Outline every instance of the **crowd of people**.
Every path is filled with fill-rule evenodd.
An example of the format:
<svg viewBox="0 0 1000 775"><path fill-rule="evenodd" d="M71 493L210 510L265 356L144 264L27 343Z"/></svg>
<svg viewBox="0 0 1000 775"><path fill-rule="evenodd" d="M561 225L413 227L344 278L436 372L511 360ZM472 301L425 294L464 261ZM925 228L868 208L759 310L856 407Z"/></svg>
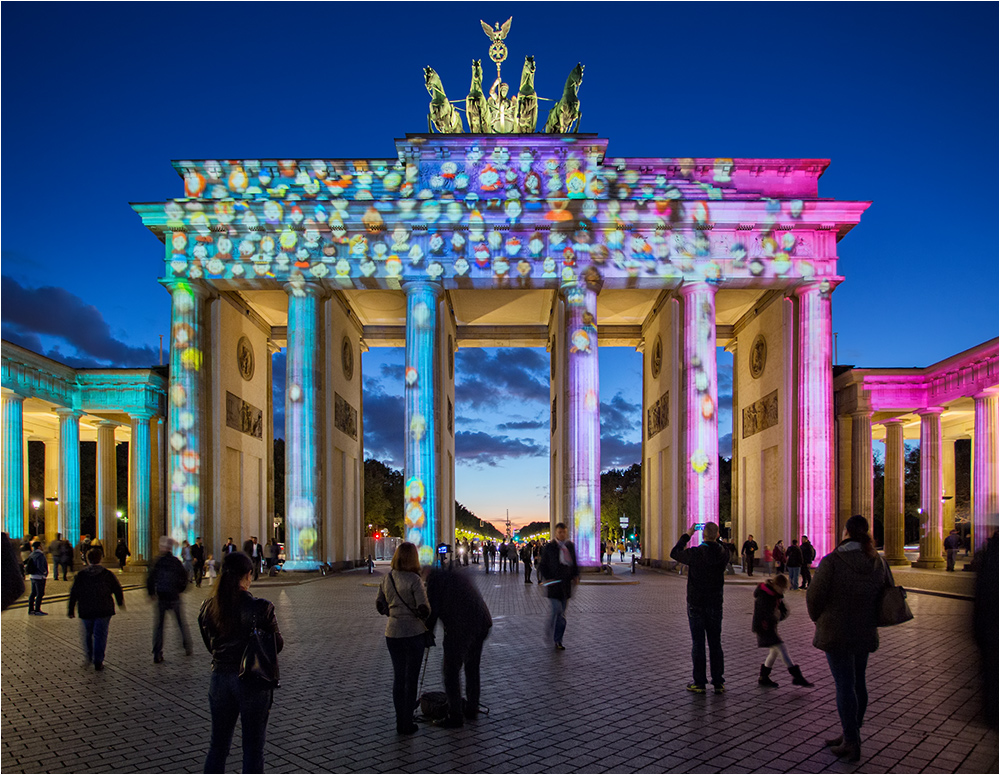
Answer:
<svg viewBox="0 0 1000 775"><path fill-rule="evenodd" d="M756 569L762 569L768 574L786 574L790 590L806 590L811 582L811 567L816 558L816 551L807 535L802 535L801 543L794 537L786 549L781 538L772 546L765 544L762 558L758 559L759 545L751 533L743 543L737 558L736 544L720 538L720 543L728 550L730 562L727 572L733 574L732 564L739 559L746 574L751 577Z"/></svg>

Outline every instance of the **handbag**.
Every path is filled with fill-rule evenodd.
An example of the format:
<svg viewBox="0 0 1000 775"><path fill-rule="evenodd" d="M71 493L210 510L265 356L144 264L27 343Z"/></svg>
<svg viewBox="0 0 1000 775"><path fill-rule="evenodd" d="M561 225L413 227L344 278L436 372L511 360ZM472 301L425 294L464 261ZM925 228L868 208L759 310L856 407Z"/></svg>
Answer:
<svg viewBox="0 0 1000 775"><path fill-rule="evenodd" d="M271 689L280 687L276 642L274 633L261 630L257 624L257 615L254 611L252 628L247 646L241 659L239 670L239 678L244 681L253 682Z"/></svg>
<svg viewBox="0 0 1000 775"><path fill-rule="evenodd" d="M882 591L879 605L877 626L881 627L894 626L904 623L914 618L913 614L906 601L906 592L903 587L895 585L889 565L882 560L886 573L886 583Z"/></svg>

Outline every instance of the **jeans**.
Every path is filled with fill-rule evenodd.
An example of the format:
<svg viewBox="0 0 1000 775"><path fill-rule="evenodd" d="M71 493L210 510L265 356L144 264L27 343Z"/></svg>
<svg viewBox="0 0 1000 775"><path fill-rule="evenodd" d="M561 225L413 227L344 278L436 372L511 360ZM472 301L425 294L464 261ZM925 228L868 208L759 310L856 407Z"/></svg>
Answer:
<svg viewBox="0 0 1000 775"><path fill-rule="evenodd" d="M712 683L715 687L724 685L724 657L721 644L721 635L723 612L721 607L709 607L695 606L688 604L688 617L692 640L693 683L702 687L707 684L705 642L707 636L711 667Z"/></svg>
<svg viewBox="0 0 1000 775"><path fill-rule="evenodd" d="M213 672L210 680L209 701L212 719L211 738L209 750L205 760L204 769L205 773L223 773L230 749L237 719L241 719L243 762L242 773L264 773L264 750L268 718L273 699L273 689L263 688L241 680L236 672Z"/></svg>
<svg viewBox="0 0 1000 775"><path fill-rule="evenodd" d="M868 702L868 695L866 685L866 670L869 654L865 652L856 653L848 652L827 652L826 656L836 688L836 700L845 742L860 743L860 732Z"/></svg>
<svg viewBox="0 0 1000 775"><path fill-rule="evenodd" d="M394 674L392 694L396 718L397 729L411 725L416 704L419 678L424 650L424 634L408 637L385 637L393 666Z"/></svg>
<svg viewBox="0 0 1000 775"><path fill-rule="evenodd" d="M561 644L566 627L566 619L565 614L568 601L553 597L548 599L551 607L551 614L549 622L549 631L553 633L553 639L555 644Z"/></svg>
<svg viewBox="0 0 1000 775"><path fill-rule="evenodd" d="M41 610L41 605L45 590L46 584L46 579L31 579L31 590L29 598L28 610L37 612Z"/></svg>
<svg viewBox="0 0 1000 775"><path fill-rule="evenodd" d="M801 588L806 588L811 582L811 568L807 565L803 565L801 569L802 575L802 581Z"/></svg>
<svg viewBox="0 0 1000 775"><path fill-rule="evenodd" d="M525 582L527 583L531 581L532 565L530 561L527 561L522 564L524 564Z"/></svg>
<svg viewBox="0 0 1000 775"><path fill-rule="evenodd" d="M469 641L460 642L450 641L446 632L443 644L443 678L445 691L448 696L450 717L457 720L462 718L463 711L460 674L464 665L466 689L466 696L469 709L478 709L481 689L480 667L483 645L489 633L488 629L486 633Z"/></svg>
<svg viewBox="0 0 1000 775"><path fill-rule="evenodd" d="M82 624L83 642L87 661L99 665L104 662L111 616L91 619L81 619Z"/></svg>
<svg viewBox="0 0 1000 775"><path fill-rule="evenodd" d="M191 652L191 641L187 626L183 618L180 599L172 600L157 599L158 604L155 610L155 616L153 642L153 654L158 656L163 654L164 619L168 611L174 611L181 632L183 645L186 651Z"/></svg>
<svg viewBox="0 0 1000 775"><path fill-rule="evenodd" d="M788 567L788 575L791 589L797 590L799 587L799 583L800 567Z"/></svg>

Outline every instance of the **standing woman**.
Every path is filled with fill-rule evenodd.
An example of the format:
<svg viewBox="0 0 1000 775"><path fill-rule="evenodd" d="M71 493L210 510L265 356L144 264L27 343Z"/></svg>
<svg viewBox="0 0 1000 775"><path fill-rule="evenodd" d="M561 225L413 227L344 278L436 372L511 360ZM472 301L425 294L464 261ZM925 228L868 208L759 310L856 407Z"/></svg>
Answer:
<svg viewBox="0 0 1000 775"><path fill-rule="evenodd" d="M119 573L123 572L125 567L127 558L131 555L131 553L127 546L125 539L121 538L118 542L115 552L115 556L117 557L120 566Z"/></svg>
<svg viewBox="0 0 1000 775"><path fill-rule="evenodd" d="M212 656L212 674L209 691L209 700L212 719L211 741L204 767L206 773L224 773L237 718L241 719L243 756L242 769L243 773L263 773L266 728L273 697L273 688L240 679L239 675L240 663L255 625L263 631L274 633L276 650L281 652L283 641L275 616L273 604L266 600L253 597L249 591L252 580L253 564L249 556L235 551L225 557L214 595L203 603L198 619L202 637Z"/></svg>
<svg viewBox="0 0 1000 775"><path fill-rule="evenodd" d="M778 540L773 549L772 554L775 568L774 573L784 574L786 570L785 562L786 558L785 550L782 540Z"/></svg>
<svg viewBox="0 0 1000 775"><path fill-rule="evenodd" d="M392 558L390 571L382 581L376 602L376 608L380 613L389 617L385 631L386 642L393 666L394 676L392 692L396 718L396 728L398 734L411 734L418 730L412 716L417 702L418 683L427 630L423 620L430 615L430 607L421 574L417 548L413 543L405 542L399 545Z"/></svg>
<svg viewBox="0 0 1000 775"><path fill-rule="evenodd" d="M879 647L877 624L880 596L888 578L891 584L891 573L876 551L870 534L867 520L862 515L854 515L847 521L842 540L835 550L823 558L808 588L807 605L809 616L816 624L813 646L825 652L836 687L837 706L843 732L841 737L826 741L835 755L857 762L860 758L860 732L868 702L866 671L869 654Z"/></svg>

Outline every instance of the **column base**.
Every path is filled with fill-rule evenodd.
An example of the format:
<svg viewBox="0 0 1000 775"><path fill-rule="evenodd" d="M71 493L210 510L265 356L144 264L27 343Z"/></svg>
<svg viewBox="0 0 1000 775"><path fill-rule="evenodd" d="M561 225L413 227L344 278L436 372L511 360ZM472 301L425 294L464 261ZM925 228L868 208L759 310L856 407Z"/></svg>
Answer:
<svg viewBox="0 0 1000 775"><path fill-rule="evenodd" d="M933 559L919 559L911 563L911 567L923 569L942 569L946 568L946 563L944 559L935 560Z"/></svg>
<svg viewBox="0 0 1000 775"><path fill-rule="evenodd" d="M885 558L886 562L892 567L911 566L911 562L904 557L898 558Z"/></svg>
<svg viewBox="0 0 1000 775"><path fill-rule="evenodd" d="M318 560L299 560L295 561L285 561L282 565L282 569L286 571L299 572L314 572L318 570L321 564Z"/></svg>

